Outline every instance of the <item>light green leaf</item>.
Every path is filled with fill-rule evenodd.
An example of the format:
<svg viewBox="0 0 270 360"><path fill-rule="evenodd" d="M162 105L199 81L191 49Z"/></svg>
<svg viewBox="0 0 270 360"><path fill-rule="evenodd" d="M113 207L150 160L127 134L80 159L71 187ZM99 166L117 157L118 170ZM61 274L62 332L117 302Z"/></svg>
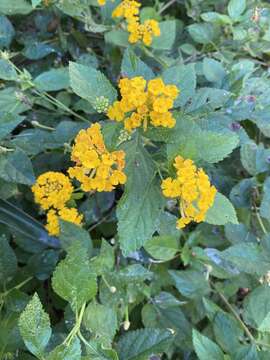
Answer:
<svg viewBox="0 0 270 360"><path fill-rule="evenodd" d="M119 360L118 356L116 352L116 351L111 348L108 348L99 343L98 340L90 340L92 341L88 341L88 342L90 346L87 346L86 349L87 353L89 356L82 357L82 360Z"/></svg>
<svg viewBox="0 0 270 360"><path fill-rule="evenodd" d="M20 332L26 346L31 353L35 355L39 358L43 356L44 350L49 341L51 336L51 332L49 316L44 311L41 303L37 294L35 294L32 299L28 304L23 312L20 317L19 322L19 326Z"/></svg>
<svg viewBox="0 0 270 360"><path fill-rule="evenodd" d="M237 20L242 14L245 11L246 7L246 0L230 0L228 6L228 11L229 15L233 20Z"/></svg>
<svg viewBox="0 0 270 360"><path fill-rule="evenodd" d="M0 79L11 81L13 81L17 80L17 73L13 66L6 60L4 59L0 59Z"/></svg>
<svg viewBox="0 0 270 360"><path fill-rule="evenodd" d="M178 250L178 241L177 237L171 236L154 236L145 243L144 247L147 252L154 258L158 260L165 261L167 261L173 258L175 254Z"/></svg>
<svg viewBox="0 0 270 360"><path fill-rule="evenodd" d="M0 140L4 139L7 135L15 129L15 128L26 118L15 114L9 113L0 113Z"/></svg>
<svg viewBox="0 0 270 360"><path fill-rule="evenodd" d="M229 16L215 12L207 12L201 14L201 17L204 21L214 23L225 25L226 24L231 24L232 22L232 21Z"/></svg>
<svg viewBox="0 0 270 360"><path fill-rule="evenodd" d="M142 76L147 80L153 79L155 76L151 68L147 65L138 57L136 55L131 49L126 49L124 53L124 54L121 66L121 73L123 77L127 77L130 78L138 76Z"/></svg>
<svg viewBox="0 0 270 360"><path fill-rule="evenodd" d="M270 265L270 260L268 255L259 244L253 243L240 243L235 245L228 248L220 253L221 257L231 263L237 268L241 271L250 274L261 276L265 274L269 271Z"/></svg>
<svg viewBox="0 0 270 360"><path fill-rule="evenodd" d="M177 86L180 91L179 97L175 100L174 105L176 107L180 106L184 106L192 97L195 93L196 83L196 74L194 64L189 64L187 65L178 65L171 67L167 69L162 73L162 77L166 84L173 84Z"/></svg>
<svg viewBox="0 0 270 360"><path fill-rule="evenodd" d="M76 360L81 359L81 347L79 339L76 336L71 342L69 345L62 344L56 347L46 358L46 360Z"/></svg>
<svg viewBox="0 0 270 360"><path fill-rule="evenodd" d="M8 181L27 185L31 185L34 183L35 179L31 162L27 155L20 149L17 149L13 152L9 152L6 154L0 154L0 177L6 181Z"/></svg>
<svg viewBox="0 0 270 360"><path fill-rule="evenodd" d="M173 280L178 291L184 296L191 299L198 299L202 297L210 292L210 287L204 275L196 270L188 270L182 271L170 270L169 273Z"/></svg>
<svg viewBox="0 0 270 360"><path fill-rule="evenodd" d="M156 181L156 167L148 152L144 148L138 133L132 141L126 143L124 149L126 152L126 163L125 172L127 176L127 182L125 187L125 191L117 206L118 231L121 248L125 255L140 248L152 235L155 231L164 200L161 194L160 188Z"/></svg>
<svg viewBox="0 0 270 360"><path fill-rule="evenodd" d="M220 62L217 61L213 59L205 57L203 61L203 71L204 75L209 82L218 82L220 83L222 81L226 74L225 70Z"/></svg>
<svg viewBox="0 0 270 360"><path fill-rule="evenodd" d="M96 98L103 96L108 99L110 104L116 100L117 96L117 92L109 81L104 74L94 68L76 63L70 61L69 66L69 70L71 86L74 92L82 98L88 100L94 107L96 102Z"/></svg>
<svg viewBox="0 0 270 360"><path fill-rule="evenodd" d="M237 216L234 208L232 204L225 196L220 193L217 193L215 197L214 203L212 207L207 211L205 222L206 222L213 225L224 225L228 223L238 224Z"/></svg>
<svg viewBox="0 0 270 360"><path fill-rule="evenodd" d="M84 316L83 323L87 330L93 332L95 336L101 338L101 342L105 345L109 345L112 341L115 335L118 325L117 314L114 308L104 305L96 303L91 302L87 307L85 311Z"/></svg>
<svg viewBox="0 0 270 360"><path fill-rule="evenodd" d="M153 40L151 46L153 49L164 50L170 50L173 46L175 42L178 35L182 33L183 26L182 22L178 20L168 20L160 22L159 21L159 25L161 34L159 37L153 37Z"/></svg>
<svg viewBox="0 0 270 360"><path fill-rule="evenodd" d="M15 32L14 28L12 24L6 16L4 16L0 15L0 48L9 47L10 43L11 43L13 38L15 34Z"/></svg>
<svg viewBox="0 0 270 360"><path fill-rule="evenodd" d="M193 344L196 353L199 359L200 360L208 360L212 359L219 360L224 360L224 355L220 347L211 340L198 332L198 331L194 329L192 334Z"/></svg>
<svg viewBox="0 0 270 360"><path fill-rule="evenodd" d="M17 259L15 254L13 250L10 246L8 241L7 240L3 234L0 238L0 282L1 284L9 282L15 274L17 269Z"/></svg>
<svg viewBox="0 0 270 360"><path fill-rule="evenodd" d="M196 23L198 24L193 24L188 26L188 28L187 28L190 35L195 42L202 44L207 44L214 40L214 30L215 32L213 25L209 23Z"/></svg>
<svg viewBox="0 0 270 360"><path fill-rule="evenodd" d="M243 314L245 322L252 327L260 331L265 332L270 332L270 289L268 285L262 285L253 290L245 299L244 304L244 312Z"/></svg>
<svg viewBox="0 0 270 360"><path fill-rule="evenodd" d="M114 266L115 260L114 247L110 245L107 241L103 239L101 245L100 252L97 257L92 258L90 263L95 272L99 275L109 271L112 271Z"/></svg>
<svg viewBox="0 0 270 360"><path fill-rule="evenodd" d="M52 69L48 71L44 72L39 75L34 79L34 83L38 90L43 91L57 91L63 89L65 89L69 87L69 73L67 68L60 68L58 69Z"/></svg>
<svg viewBox="0 0 270 360"><path fill-rule="evenodd" d="M128 36L129 38L128 32L124 31L125 30L115 29L117 30L112 30L110 31L105 33L104 38L106 43L111 44L118 46L124 47L128 47L129 45Z"/></svg>
<svg viewBox="0 0 270 360"><path fill-rule="evenodd" d="M32 11L32 7L30 3L28 1L24 0L1 0L0 3L0 14L2 15L6 15L10 16L11 15L15 15L19 14L21 15L25 15L31 12Z"/></svg>
<svg viewBox="0 0 270 360"><path fill-rule="evenodd" d="M173 338L171 331L159 329L152 329L146 328L141 330L131 331L121 337L118 343L117 348L120 360L146 360L150 355L159 354L166 351L171 342Z"/></svg>
<svg viewBox="0 0 270 360"><path fill-rule="evenodd" d="M260 210L260 215L264 218L268 220L270 220L270 177L267 177L264 183L263 190L263 196L261 201Z"/></svg>
<svg viewBox="0 0 270 360"><path fill-rule="evenodd" d="M59 238L62 246L66 251L75 241L79 243L80 243L81 247L85 248L86 249L89 256L91 256L93 250L93 246L91 238L89 232L82 228L82 227L70 222L66 221L60 220L60 229L61 229Z"/></svg>
<svg viewBox="0 0 270 360"><path fill-rule="evenodd" d="M19 114L31 108L31 105L21 102L17 97L17 93L21 95L22 95L19 90L14 87L8 87L1 90L0 91L0 108L2 113L6 113Z"/></svg>
<svg viewBox="0 0 270 360"><path fill-rule="evenodd" d="M84 303L94 298L97 292L97 284L96 275L91 271L88 259L88 255L86 250L79 242L75 242L69 249L67 257L59 263L54 272L52 280L52 285L55 292L64 299L69 302L73 311L79 310Z"/></svg>
<svg viewBox="0 0 270 360"><path fill-rule="evenodd" d="M31 0L32 6L34 8L35 8L42 3L42 0Z"/></svg>

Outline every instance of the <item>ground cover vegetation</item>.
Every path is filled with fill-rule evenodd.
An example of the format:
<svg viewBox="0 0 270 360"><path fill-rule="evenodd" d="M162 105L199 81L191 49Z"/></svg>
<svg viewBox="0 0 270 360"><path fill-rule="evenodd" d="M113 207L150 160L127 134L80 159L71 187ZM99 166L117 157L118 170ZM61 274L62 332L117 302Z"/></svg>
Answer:
<svg viewBox="0 0 270 360"><path fill-rule="evenodd" d="M270 6L268 1L244 0L113 0L0 0L0 360L16 359L23 360L268 360L270 356L270 73Z"/></svg>

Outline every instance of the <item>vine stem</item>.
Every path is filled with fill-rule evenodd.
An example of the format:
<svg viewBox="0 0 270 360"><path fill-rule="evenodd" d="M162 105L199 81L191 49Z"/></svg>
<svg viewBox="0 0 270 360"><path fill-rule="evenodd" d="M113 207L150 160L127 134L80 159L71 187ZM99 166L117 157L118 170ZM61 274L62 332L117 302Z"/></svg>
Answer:
<svg viewBox="0 0 270 360"><path fill-rule="evenodd" d="M79 336L80 330L80 329L84 313L86 305L86 303L84 303L81 308L79 315L80 316L76 316L76 322L73 328L66 338L64 342L64 344L66 344L69 346L72 340L78 333Z"/></svg>
<svg viewBox="0 0 270 360"><path fill-rule="evenodd" d="M228 301L226 297L220 292L214 284L214 283L211 282L211 284L215 291L219 296L224 303L234 316L239 323L242 328L251 342L256 345L270 348L270 345L256 340L247 327L238 314L233 307Z"/></svg>

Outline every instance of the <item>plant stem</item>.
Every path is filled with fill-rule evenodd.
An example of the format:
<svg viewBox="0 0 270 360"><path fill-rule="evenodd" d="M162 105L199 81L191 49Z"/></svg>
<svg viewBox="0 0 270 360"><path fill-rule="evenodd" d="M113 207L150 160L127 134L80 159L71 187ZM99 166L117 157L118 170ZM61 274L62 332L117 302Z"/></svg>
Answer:
<svg viewBox="0 0 270 360"><path fill-rule="evenodd" d="M267 234L268 233L264 225L260 215L258 212L256 205L253 207L255 208L255 212L257 219L264 234Z"/></svg>
<svg viewBox="0 0 270 360"><path fill-rule="evenodd" d="M176 0L172 0L170 1L166 4L159 10L158 15L159 15L172 5L176 2Z"/></svg>
<svg viewBox="0 0 270 360"><path fill-rule="evenodd" d="M69 334L68 335L64 342L64 344L67 344L69 346L72 340L80 331L80 329L84 313L86 305L86 303L84 303L81 308L79 315L80 316L76 316L76 322L73 328Z"/></svg>
<svg viewBox="0 0 270 360"><path fill-rule="evenodd" d="M214 288L216 292L222 300L227 307L231 312L237 320L246 334L248 338L249 338L251 342L256 344L256 340L255 339L249 330L240 317L233 307L228 301L225 296L221 293L213 283L211 283L212 287Z"/></svg>
<svg viewBox="0 0 270 360"><path fill-rule="evenodd" d="M3 297L7 296L12 290L17 289L17 290L24 286L27 283L31 280L33 279L33 277L29 277L17 285L13 287L10 289L9 289L2 294Z"/></svg>

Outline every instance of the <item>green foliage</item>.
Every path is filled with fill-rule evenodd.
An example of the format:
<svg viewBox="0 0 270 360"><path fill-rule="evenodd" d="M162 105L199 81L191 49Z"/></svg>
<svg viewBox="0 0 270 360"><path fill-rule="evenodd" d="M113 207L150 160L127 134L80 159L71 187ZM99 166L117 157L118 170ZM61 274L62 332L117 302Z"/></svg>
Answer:
<svg viewBox="0 0 270 360"><path fill-rule="evenodd" d="M0 312L0 359L38 360L179 360L269 360L270 356L270 259L270 81L269 76L270 10L269 1L239 0L140 1L140 21L155 19L159 24L161 35L154 37L149 47L144 42L130 43L126 21L122 18L112 18L112 12L121 1L107 0L105 6L99 6L97 0L0 0ZM45 228L46 214L35 202L31 188L40 174L49 171L57 171L66 175L77 159L71 156L76 134L94 123L99 123L108 152L124 150L126 182L107 192L85 192L73 178L74 193L66 205L83 215L82 226L59 220L59 236L50 236ZM119 79L141 77L147 80L162 78L165 84L175 84L180 91L170 111L177 122L173 128L156 127L149 123L129 133L121 122L108 120L107 108L120 98ZM187 210L184 203L164 196L161 185L164 179L175 176L174 158L179 155L193 160L198 169L202 168L217 191L214 202L201 223L192 222L182 230L175 225ZM89 156L86 145L82 152Z"/></svg>

